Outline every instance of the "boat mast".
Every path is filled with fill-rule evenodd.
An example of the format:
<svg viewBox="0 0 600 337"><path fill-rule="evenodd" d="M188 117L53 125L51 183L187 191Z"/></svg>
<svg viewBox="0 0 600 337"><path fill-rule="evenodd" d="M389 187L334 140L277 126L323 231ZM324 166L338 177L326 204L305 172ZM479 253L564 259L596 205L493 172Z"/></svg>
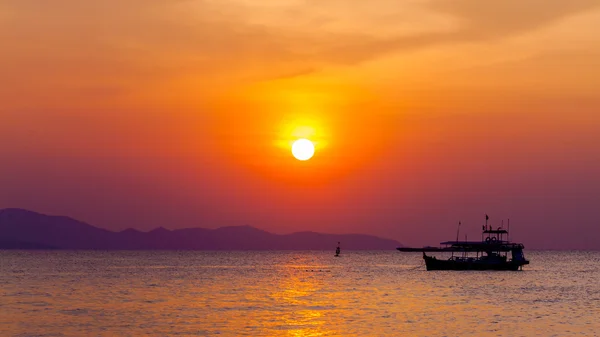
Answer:
<svg viewBox="0 0 600 337"><path fill-rule="evenodd" d="M459 221L457 231L456 240L457 244L459 239L459 234L461 223L461 221Z"/></svg>
<svg viewBox="0 0 600 337"><path fill-rule="evenodd" d="M482 231L481 241L483 242L484 240L484 235L485 231L489 230L488 229L488 225L487 225L489 218L489 217L486 213L485 215L485 220L486 220L485 222L484 231Z"/></svg>
<svg viewBox="0 0 600 337"><path fill-rule="evenodd" d="M455 243L458 244L459 236L459 234L461 222L459 221L457 230L456 241ZM454 251L452 251L451 259L452 258L454 257Z"/></svg>

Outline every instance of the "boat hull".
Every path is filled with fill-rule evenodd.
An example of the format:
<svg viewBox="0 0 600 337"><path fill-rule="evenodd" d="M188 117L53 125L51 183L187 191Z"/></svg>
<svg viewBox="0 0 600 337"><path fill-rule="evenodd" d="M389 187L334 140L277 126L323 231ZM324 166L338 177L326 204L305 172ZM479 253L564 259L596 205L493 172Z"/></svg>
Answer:
<svg viewBox="0 0 600 337"><path fill-rule="evenodd" d="M437 258L429 256L424 257L427 271L442 270L453 270L457 271L466 270L476 270L480 271L484 270L507 271L518 271L522 265L528 264L528 261L514 262L516 261L495 261L493 262L474 259L470 261L446 260L438 260Z"/></svg>

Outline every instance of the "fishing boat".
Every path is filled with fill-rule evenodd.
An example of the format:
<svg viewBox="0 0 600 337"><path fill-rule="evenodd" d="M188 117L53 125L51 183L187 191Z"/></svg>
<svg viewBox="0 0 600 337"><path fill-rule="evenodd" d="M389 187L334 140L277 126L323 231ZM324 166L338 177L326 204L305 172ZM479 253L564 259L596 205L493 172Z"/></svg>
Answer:
<svg viewBox="0 0 600 337"><path fill-rule="evenodd" d="M513 271L522 270L523 266L529 264L523 253L524 245L520 243L514 243L509 241L509 231L501 227L495 229L487 225L488 216L486 214L486 224L482 229L481 241L459 241L457 231L457 241L451 241L441 242L439 247L432 247L414 248L402 247L396 248L402 252L422 252L427 271L438 270L490 270ZM427 255L427 253L443 253L450 254L450 258L438 258L437 256Z"/></svg>

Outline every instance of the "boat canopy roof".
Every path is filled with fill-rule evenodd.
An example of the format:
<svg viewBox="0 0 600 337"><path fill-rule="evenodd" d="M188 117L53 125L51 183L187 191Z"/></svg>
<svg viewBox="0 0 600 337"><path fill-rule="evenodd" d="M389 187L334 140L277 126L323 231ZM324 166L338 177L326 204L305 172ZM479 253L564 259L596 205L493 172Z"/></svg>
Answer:
<svg viewBox="0 0 600 337"><path fill-rule="evenodd" d="M482 241L448 241L439 243L442 247L433 247L429 246L420 248L398 247L398 251L411 252L492 252L509 252L515 250L520 250L524 249L524 245L520 243L514 243L504 239L504 234L508 238L509 231L500 226L495 229L487 224L488 217L486 214L486 223L482 230ZM460 229L460 221L459 223L459 231ZM457 240L458 238L458 231L457 233Z"/></svg>
<svg viewBox="0 0 600 337"><path fill-rule="evenodd" d="M490 229L488 230L484 230L483 233L486 234L508 234L508 231L503 229L499 229L493 230L494 229Z"/></svg>
<svg viewBox="0 0 600 337"><path fill-rule="evenodd" d="M524 245L520 243L512 243L505 241L490 242L472 241L448 241L440 243L447 247L431 247L415 248L401 247L397 249L406 252L480 252L484 251L507 252L519 249L524 249Z"/></svg>

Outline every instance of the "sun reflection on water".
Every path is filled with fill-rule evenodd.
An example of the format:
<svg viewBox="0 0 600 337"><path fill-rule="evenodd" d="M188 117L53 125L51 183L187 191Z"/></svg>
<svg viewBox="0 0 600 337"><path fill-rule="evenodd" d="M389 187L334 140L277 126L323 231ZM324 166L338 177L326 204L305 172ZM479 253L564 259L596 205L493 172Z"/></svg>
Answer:
<svg viewBox="0 0 600 337"><path fill-rule="evenodd" d="M279 321L273 326L274 330L285 332L287 336L302 337L308 337L329 335L333 334L333 330L329 329L329 325L323 311L329 310L330 311L334 308L327 308L324 304L330 301L328 297L323 291L324 284L323 280L314 276L315 273L323 273L322 268L315 271L314 266L310 266L310 262L300 256L290 256L290 262L280 267L283 269L279 272L287 276L280 279L278 284L271 293L270 297L276 301L278 307L282 308L284 312Z"/></svg>

